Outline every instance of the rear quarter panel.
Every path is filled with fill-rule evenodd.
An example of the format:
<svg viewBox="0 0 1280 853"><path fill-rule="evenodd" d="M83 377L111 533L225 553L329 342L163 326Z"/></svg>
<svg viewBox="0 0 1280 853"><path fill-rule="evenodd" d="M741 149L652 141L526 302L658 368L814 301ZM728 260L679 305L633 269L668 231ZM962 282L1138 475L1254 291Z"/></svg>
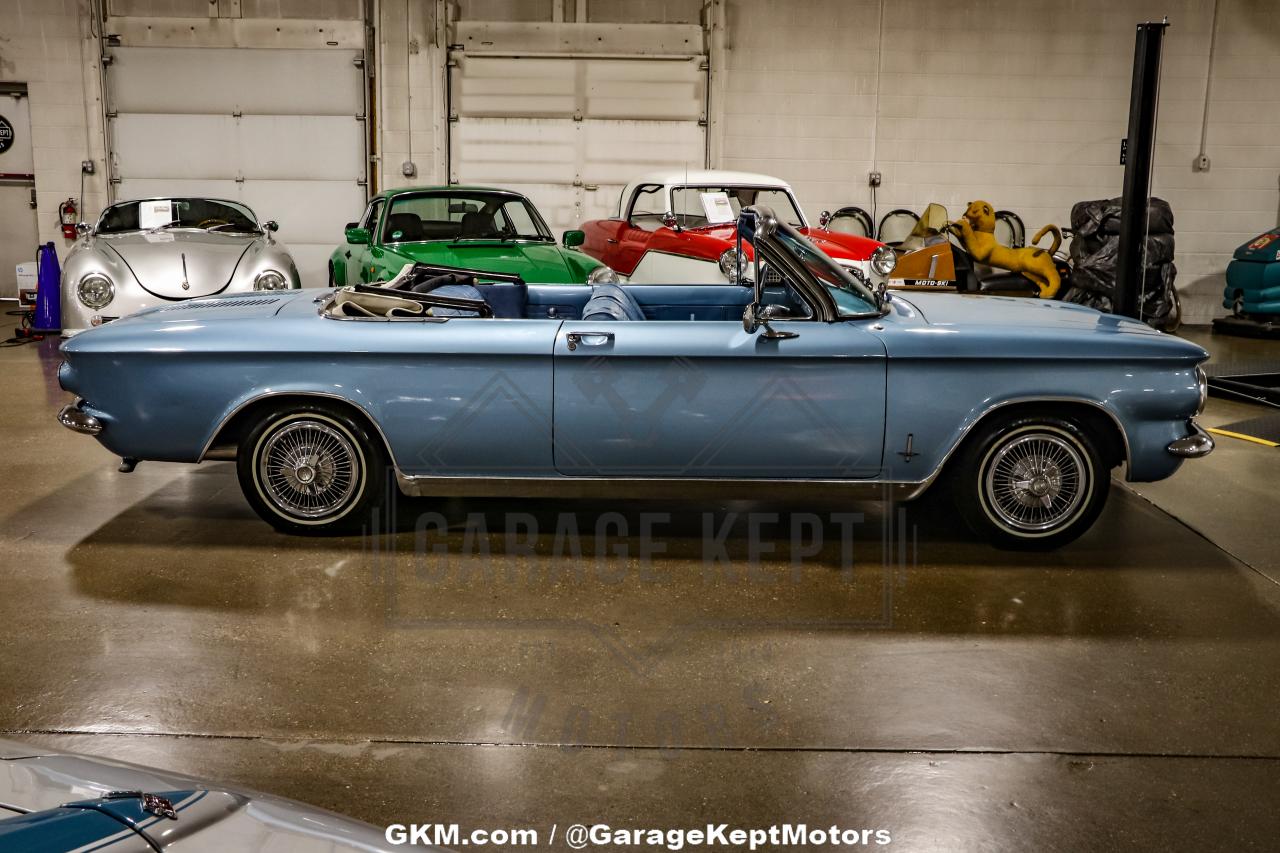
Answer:
<svg viewBox="0 0 1280 853"><path fill-rule="evenodd" d="M197 462L222 423L236 411L257 400L289 394L319 395L348 401L367 413L387 440L397 466L407 474L531 475L551 473L551 351L558 322L453 318L446 322L336 320L320 317L306 293L280 315L199 319L197 311L184 323L123 322L89 332L65 344L60 379L66 389L86 398L85 409L105 424L98 440L114 453L145 460Z"/></svg>

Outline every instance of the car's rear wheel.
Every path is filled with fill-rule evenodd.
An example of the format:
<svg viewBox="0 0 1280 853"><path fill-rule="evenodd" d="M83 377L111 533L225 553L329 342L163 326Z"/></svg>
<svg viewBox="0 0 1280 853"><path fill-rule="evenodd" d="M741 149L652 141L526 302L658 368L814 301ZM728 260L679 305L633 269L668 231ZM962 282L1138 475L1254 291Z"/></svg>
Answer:
<svg viewBox="0 0 1280 853"><path fill-rule="evenodd" d="M951 487L960 513L975 532L1002 547L1037 550L1048 550L1070 542L1089 529L1103 509L1110 487L1109 470L1099 449L1099 441L1087 425L1067 418L1048 416L1025 416L1002 419L980 428L962 450Z"/></svg>
<svg viewBox="0 0 1280 853"><path fill-rule="evenodd" d="M236 461L241 490L257 514L280 531L310 535L357 532L368 523L373 509L383 503L389 466L380 441L361 422L337 406L301 402L265 411L241 442Z"/></svg>

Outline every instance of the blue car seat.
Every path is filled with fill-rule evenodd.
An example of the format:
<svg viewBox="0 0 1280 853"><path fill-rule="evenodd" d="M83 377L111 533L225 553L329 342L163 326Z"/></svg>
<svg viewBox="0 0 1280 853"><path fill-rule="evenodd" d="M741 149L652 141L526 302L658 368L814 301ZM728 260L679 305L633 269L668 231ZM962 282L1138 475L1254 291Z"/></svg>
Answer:
<svg viewBox="0 0 1280 853"><path fill-rule="evenodd" d="M629 292L615 284L601 284L593 287L593 294L583 308L582 320L603 320L614 321L633 320L638 321L646 319L640 306Z"/></svg>

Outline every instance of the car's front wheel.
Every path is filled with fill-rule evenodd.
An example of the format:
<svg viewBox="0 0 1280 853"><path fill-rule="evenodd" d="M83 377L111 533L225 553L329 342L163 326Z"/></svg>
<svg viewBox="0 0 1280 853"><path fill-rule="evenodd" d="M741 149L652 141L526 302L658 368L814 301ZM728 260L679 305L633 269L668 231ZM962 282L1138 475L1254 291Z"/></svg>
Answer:
<svg viewBox="0 0 1280 853"><path fill-rule="evenodd" d="M237 456L237 470L243 494L258 515L283 533L318 534L357 532L368 522L373 509L383 503L389 466L381 443L361 422L338 407L308 403L283 406L265 412L243 438Z"/></svg>
<svg viewBox="0 0 1280 853"><path fill-rule="evenodd" d="M1070 542L1089 529L1103 509L1110 489L1110 472L1099 449L1099 443L1086 424L1062 417L1026 416L999 420L983 427L962 450L951 487L960 513L975 532L1002 547L1039 550L1048 550Z"/></svg>

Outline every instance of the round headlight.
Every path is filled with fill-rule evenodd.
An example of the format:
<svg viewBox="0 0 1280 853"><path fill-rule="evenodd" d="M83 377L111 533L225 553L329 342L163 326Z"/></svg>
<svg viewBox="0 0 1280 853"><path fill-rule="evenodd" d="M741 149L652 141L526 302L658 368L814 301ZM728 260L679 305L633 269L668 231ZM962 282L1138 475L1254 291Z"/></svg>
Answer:
<svg viewBox="0 0 1280 853"><path fill-rule="evenodd" d="M617 284L623 281L616 271L606 265L602 265L592 270L587 277L587 283L592 284L605 284L603 283Z"/></svg>
<svg viewBox="0 0 1280 853"><path fill-rule="evenodd" d="M95 311L104 308L111 303L115 295L114 286L110 279L101 273L90 273L82 278L77 287L77 297L84 306Z"/></svg>
<svg viewBox="0 0 1280 853"><path fill-rule="evenodd" d="M881 276L886 277L890 275L896 267L897 259L896 253L889 246L881 246L874 251L871 257L870 262L872 269Z"/></svg>
<svg viewBox="0 0 1280 853"><path fill-rule="evenodd" d="M730 283L737 283L744 280L747 266L747 261L745 255L740 257L736 248L729 248L719 256L719 267Z"/></svg>
<svg viewBox="0 0 1280 853"><path fill-rule="evenodd" d="M254 289L260 291L267 291L282 290L288 288L288 280L280 273L273 270L268 270L259 274L254 281Z"/></svg>

